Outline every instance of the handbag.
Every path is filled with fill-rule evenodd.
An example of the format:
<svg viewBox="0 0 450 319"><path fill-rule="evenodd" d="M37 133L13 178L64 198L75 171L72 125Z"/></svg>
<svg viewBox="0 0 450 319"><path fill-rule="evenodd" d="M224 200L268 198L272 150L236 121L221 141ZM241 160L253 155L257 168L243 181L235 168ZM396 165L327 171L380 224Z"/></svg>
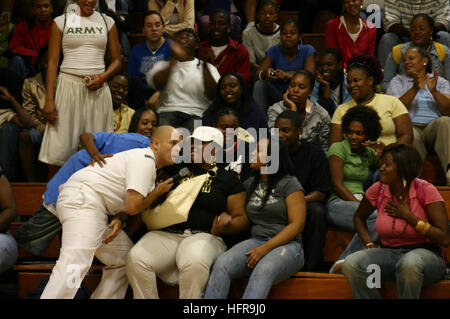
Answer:
<svg viewBox="0 0 450 319"><path fill-rule="evenodd" d="M206 173L189 179L184 181L176 188L169 193L165 201L153 208L149 208L143 211L141 215L142 220L146 225L148 230L153 230L162 229L177 224L182 223L187 221L190 210L202 187L207 180L217 174L217 166ZM213 171L213 175L209 174Z"/></svg>

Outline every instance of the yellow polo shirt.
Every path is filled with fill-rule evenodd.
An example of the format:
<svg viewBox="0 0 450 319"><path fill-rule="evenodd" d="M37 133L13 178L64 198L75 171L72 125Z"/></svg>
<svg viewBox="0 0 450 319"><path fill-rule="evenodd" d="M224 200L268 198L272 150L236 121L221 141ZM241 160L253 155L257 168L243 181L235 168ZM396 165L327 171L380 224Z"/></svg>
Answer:
<svg viewBox="0 0 450 319"><path fill-rule="evenodd" d="M114 117L114 132L117 133L127 133L132 117L135 112L133 109L124 104L121 104L120 108L117 109L113 111Z"/></svg>
<svg viewBox="0 0 450 319"><path fill-rule="evenodd" d="M375 94L375 96L366 106L370 107L376 111L381 119L382 132L379 140L381 141L386 145L397 142L395 124L393 119L404 114L408 114L408 111L404 104L396 97L383 94ZM357 105L356 101L353 99L338 106L332 118L331 123L341 125L342 123L342 118L347 111L349 109Z"/></svg>

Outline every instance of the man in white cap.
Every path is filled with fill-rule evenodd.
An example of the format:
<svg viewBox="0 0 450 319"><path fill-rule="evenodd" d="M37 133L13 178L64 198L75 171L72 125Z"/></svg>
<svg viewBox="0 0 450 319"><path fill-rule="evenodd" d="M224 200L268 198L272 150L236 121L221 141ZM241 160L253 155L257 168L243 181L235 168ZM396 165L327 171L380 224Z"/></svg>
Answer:
<svg viewBox="0 0 450 319"><path fill-rule="evenodd" d="M80 283L91 266L94 255L105 265L101 282L91 297L104 299L115 298L124 298L128 284L125 267L126 256L133 243L121 229L121 223L113 221L108 229L108 217L124 212L131 215L137 214L150 206L155 199L169 191L173 184L171 178L155 187L156 170L173 163L174 146L179 142L179 133L171 126L161 126L156 129L148 148L134 149L116 154L107 160L107 165L101 167L97 164L82 169L73 174L67 182L61 186L56 208L56 214L62 225L62 245L59 258L41 297L45 299L74 298Z"/></svg>
<svg viewBox="0 0 450 319"><path fill-rule="evenodd" d="M245 211L245 191L236 173L215 166L215 152L222 152L223 140L223 135L218 129L210 127L197 127L191 136L187 137L185 142L190 142L190 159L184 151L184 160L192 164L177 165L177 170L181 167L188 167L192 175L180 181L183 183L191 177L209 173L209 177L203 184L193 204L190 209L187 221L167 227L161 230L152 230L142 237L130 251L127 258L127 276L134 291L134 298L158 298L156 276L169 285L179 285L179 299L196 298L202 298L209 275L210 268L218 256L228 248L220 235L240 233L248 227L248 220ZM146 216L144 212L143 219L146 223Z"/></svg>

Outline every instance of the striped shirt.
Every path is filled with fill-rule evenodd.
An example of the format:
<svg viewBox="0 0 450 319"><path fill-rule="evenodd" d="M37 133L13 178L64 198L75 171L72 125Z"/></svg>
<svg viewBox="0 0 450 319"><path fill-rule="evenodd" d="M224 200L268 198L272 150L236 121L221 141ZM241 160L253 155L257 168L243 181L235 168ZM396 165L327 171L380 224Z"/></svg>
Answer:
<svg viewBox="0 0 450 319"><path fill-rule="evenodd" d="M386 32L395 24L400 24L409 30L411 20L414 15L422 13L431 16L435 22L444 25L448 31L450 27L450 0L385 0L385 7L384 28Z"/></svg>

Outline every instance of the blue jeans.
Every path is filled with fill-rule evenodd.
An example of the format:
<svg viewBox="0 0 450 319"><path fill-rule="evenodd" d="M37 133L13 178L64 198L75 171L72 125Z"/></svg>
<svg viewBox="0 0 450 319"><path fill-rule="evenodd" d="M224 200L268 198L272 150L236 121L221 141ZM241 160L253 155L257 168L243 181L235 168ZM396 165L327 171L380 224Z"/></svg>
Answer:
<svg viewBox="0 0 450 319"><path fill-rule="evenodd" d="M345 201L339 198L334 198L328 202L328 222L330 227L349 232L356 232L353 220L354 214L359 206L359 202L349 201ZM356 233L349 244L341 255L338 260L344 259L352 253L366 248L364 244ZM375 225L376 222L377 212L375 211L367 218L366 223L368 229L369 235L373 242L378 241L378 236Z"/></svg>
<svg viewBox="0 0 450 319"><path fill-rule="evenodd" d="M343 272L351 287L355 298L381 299L381 297L377 288L369 288L367 284L368 277L375 272L367 272L367 267L372 264L379 265L381 272L380 282L392 281L396 280L398 294L398 298L419 299L423 287L443 279L445 275L445 266L442 258L435 253L427 249L420 248L416 249L390 248L374 248L360 251L350 255L345 259L343 267Z"/></svg>
<svg viewBox="0 0 450 319"><path fill-rule="evenodd" d="M236 279L250 277L242 299L261 299L266 298L273 284L278 283L288 278L301 269L304 263L304 259L303 250L299 242L293 241L273 249L262 258L252 270L247 265L248 256L245 254L252 249L265 243L267 240L259 240L254 237L234 245L231 249L221 255L215 262L209 279L204 297L206 299L226 299L230 288L231 280Z"/></svg>
<svg viewBox="0 0 450 319"><path fill-rule="evenodd" d="M278 102L283 100L283 96L284 92L280 92L277 87L273 85L270 81L266 80L259 80L255 82L253 89L253 97L257 105L266 113L269 107Z"/></svg>
<svg viewBox="0 0 450 319"><path fill-rule="evenodd" d="M0 126L0 165L3 169L6 176L10 181L15 181L20 174L20 163L18 149L18 142L20 131L25 130L15 124L10 122L7 122ZM29 132L34 149L38 152L42 139L41 133L35 128L27 129L28 133Z"/></svg>
<svg viewBox="0 0 450 319"><path fill-rule="evenodd" d="M35 213L28 222L15 231L13 235L19 246L25 249L34 255L43 256L48 247L54 238L62 232L62 226L58 218L43 206L42 206Z"/></svg>
<svg viewBox="0 0 450 319"><path fill-rule="evenodd" d="M18 247L16 242L13 237L9 234L5 233L0 233L0 273L4 272L13 266L17 260L18 256Z"/></svg>
<svg viewBox="0 0 450 319"><path fill-rule="evenodd" d="M11 60L8 66L9 70L14 72L18 75L23 79L27 78L28 77L34 76L37 72L36 68L32 65L27 63L23 57L21 56L14 56Z"/></svg>

